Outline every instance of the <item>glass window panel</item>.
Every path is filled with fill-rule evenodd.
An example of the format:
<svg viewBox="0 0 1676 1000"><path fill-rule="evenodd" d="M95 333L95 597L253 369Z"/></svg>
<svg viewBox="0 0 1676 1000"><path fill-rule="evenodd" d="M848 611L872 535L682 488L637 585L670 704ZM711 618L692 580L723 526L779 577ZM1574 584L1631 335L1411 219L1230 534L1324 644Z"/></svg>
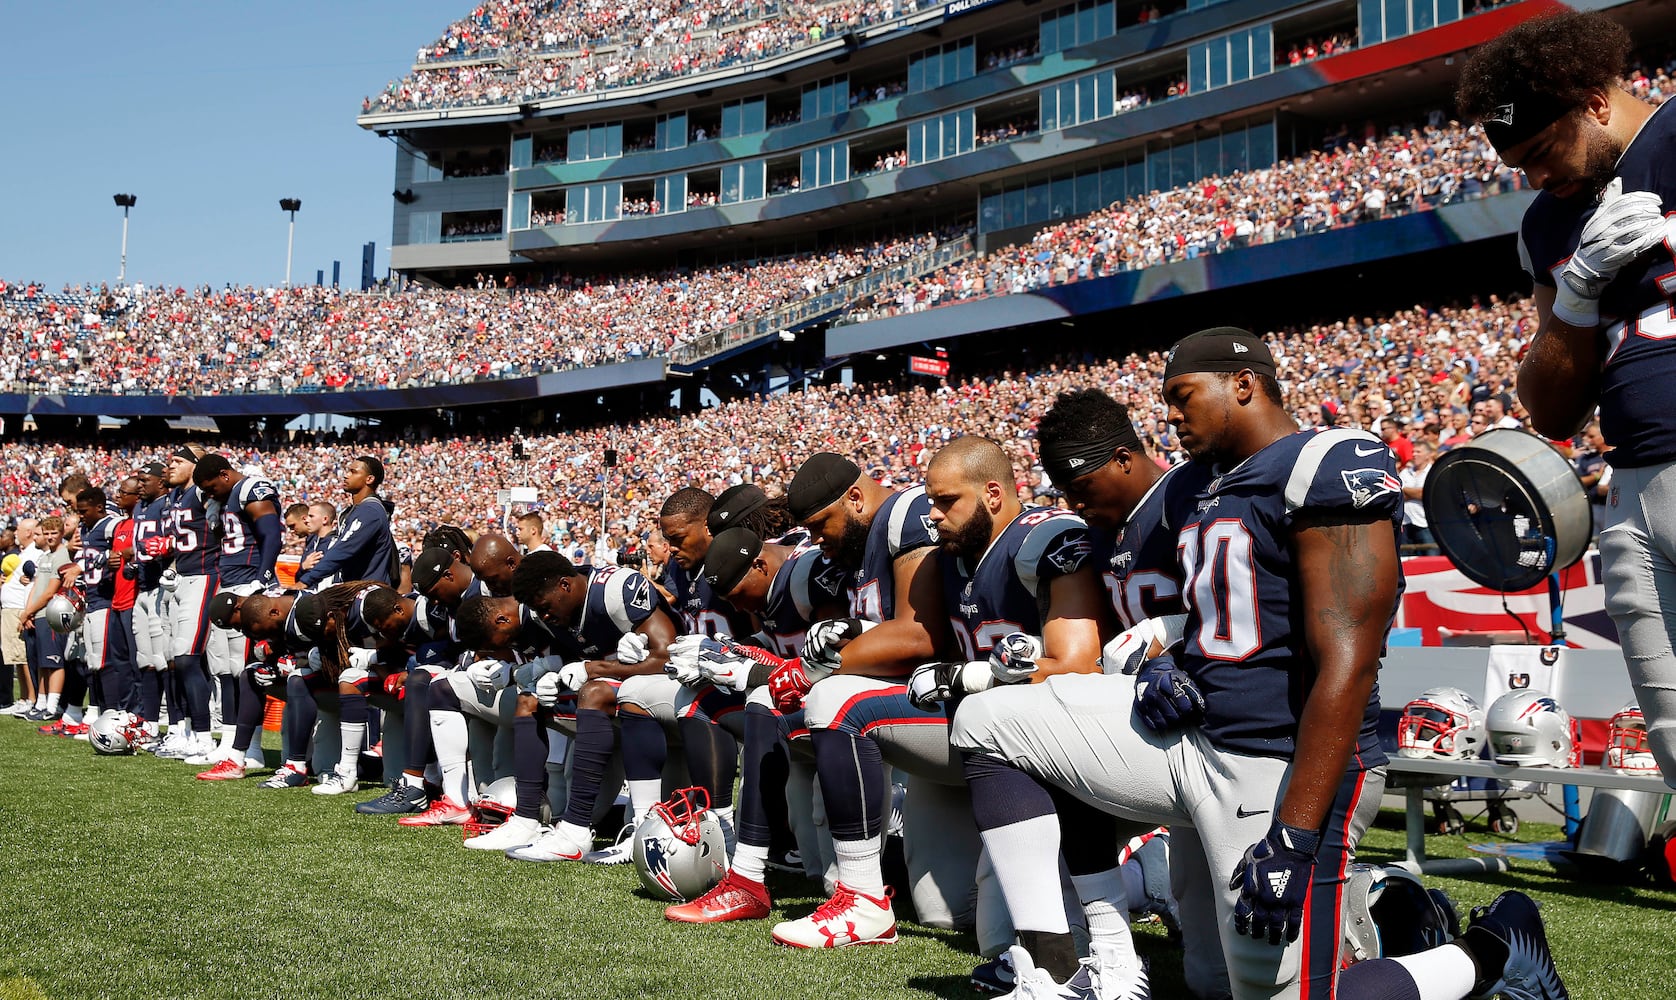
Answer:
<svg viewBox="0 0 1676 1000"><path fill-rule="evenodd" d="M1250 49L1252 63L1251 76L1255 77L1269 73L1272 68L1273 45L1272 34L1266 27L1258 32L1254 32Z"/></svg>
<svg viewBox="0 0 1676 1000"><path fill-rule="evenodd" d="M1439 24L1452 22L1461 19L1461 0L1437 0L1437 19Z"/></svg>
<svg viewBox="0 0 1676 1000"><path fill-rule="evenodd" d="M1088 76L1079 79L1075 83L1077 98L1075 120L1080 123L1093 120L1096 116L1095 107L1095 77Z"/></svg>
<svg viewBox="0 0 1676 1000"><path fill-rule="evenodd" d="M1358 6L1359 14L1359 36L1364 46L1383 42L1382 9L1382 0L1359 0Z"/></svg>
<svg viewBox="0 0 1676 1000"><path fill-rule="evenodd" d="M1096 30L1095 12L1092 4L1085 3L1079 6L1076 19L1076 44L1081 45L1089 43L1097 37Z"/></svg>
<svg viewBox="0 0 1676 1000"><path fill-rule="evenodd" d="M1208 48L1208 87L1213 88L1225 86L1229 83L1228 68L1228 52L1229 44L1243 46L1247 43L1243 37L1237 37L1226 43L1219 39L1210 42Z"/></svg>
<svg viewBox="0 0 1676 1000"><path fill-rule="evenodd" d="M742 128L744 134L752 134L766 131L766 103L764 99L756 99L745 103L743 114Z"/></svg>
<svg viewBox="0 0 1676 1000"><path fill-rule="evenodd" d="M1412 0L1410 7L1411 11L1412 29L1416 32L1425 30L1435 25L1435 12L1432 0Z"/></svg>
<svg viewBox="0 0 1676 1000"><path fill-rule="evenodd" d="M1087 170L1078 174L1074 183L1074 213L1080 215L1090 213L1100 209L1103 204L1100 199L1101 172L1094 170Z"/></svg>
<svg viewBox="0 0 1676 1000"><path fill-rule="evenodd" d="M1384 35L1387 39L1396 37L1400 37L1409 33L1407 18L1407 0L1384 0Z"/></svg>
<svg viewBox="0 0 1676 1000"><path fill-rule="evenodd" d="M739 106L735 103L729 103L723 106L720 133L721 137L731 137L739 135L740 115Z"/></svg>
<svg viewBox="0 0 1676 1000"><path fill-rule="evenodd" d="M1197 142L1195 176L1201 178L1217 171L1220 166L1222 135L1213 135L1202 139Z"/></svg>
<svg viewBox="0 0 1676 1000"><path fill-rule="evenodd" d="M525 191L513 194L512 203L512 217L510 229L521 230L529 228L530 208L531 195Z"/></svg>
<svg viewBox="0 0 1676 1000"><path fill-rule="evenodd" d="M907 85L909 92L918 92L924 89L924 77L923 60L915 56L910 61Z"/></svg>
<svg viewBox="0 0 1676 1000"><path fill-rule="evenodd" d="M759 160L748 165L746 176L746 195L749 200L764 199L766 191L766 161Z"/></svg>
<svg viewBox="0 0 1676 1000"><path fill-rule="evenodd" d="M1040 26L1040 49L1044 54L1059 51L1058 30L1058 15L1043 15Z"/></svg>
<svg viewBox="0 0 1676 1000"><path fill-rule="evenodd" d="M1046 221L1050 218L1047 186L1045 182L1039 182L1028 185L1025 190L1025 223L1033 224Z"/></svg>
<svg viewBox="0 0 1676 1000"><path fill-rule="evenodd" d="M532 149L533 145L532 136L520 136L513 139L511 155L511 165L513 169L522 169L531 166L533 154Z"/></svg>
<svg viewBox="0 0 1676 1000"><path fill-rule="evenodd" d="M1073 178L1066 177L1056 179L1051 183L1049 212L1052 218L1061 219L1075 215L1075 191Z"/></svg>
<svg viewBox="0 0 1676 1000"><path fill-rule="evenodd" d="M1119 164L1106 167L1100 174L1100 201L1102 206L1126 199L1126 180L1129 170L1128 166Z"/></svg>
<svg viewBox="0 0 1676 1000"><path fill-rule="evenodd" d="M1101 118L1109 117L1115 113L1115 98L1114 93L1115 79L1111 71L1098 74L1095 78L1095 98L1094 115Z"/></svg>
<svg viewBox="0 0 1676 1000"><path fill-rule="evenodd" d="M959 152L969 152L975 148L975 110L969 109L956 113L960 138L959 145Z"/></svg>
<svg viewBox="0 0 1676 1000"><path fill-rule="evenodd" d="M1190 92L1199 93L1208 89L1207 78L1208 55L1207 50L1210 43L1193 46L1189 51L1189 62L1188 75Z"/></svg>
<svg viewBox="0 0 1676 1000"><path fill-rule="evenodd" d="M1271 121L1251 126L1247 131L1247 141L1249 166L1252 170L1272 166L1276 161L1275 124Z"/></svg>
<svg viewBox="0 0 1676 1000"><path fill-rule="evenodd" d="M621 194L621 184L610 184L604 186L604 219L616 219L620 217Z"/></svg>
<svg viewBox="0 0 1676 1000"><path fill-rule="evenodd" d="M1249 43L1242 39L1236 41L1230 48L1229 77L1231 81L1239 81L1249 79L1251 75L1251 53Z"/></svg>
<svg viewBox="0 0 1676 1000"><path fill-rule="evenodd" d="M979 230L983 232L989 232L1001 228L1004 223L1003 195L999 192L982 196L980 203Z"/></svg>
<svg viewBox="0 0 1676 1000"><path fill-rule="evenodd" d="M588 130L584 128L570 130L567 146L568 152L567 158L569 162L579 162L588 159L587 143L588 139Z"/></svg>
<svg viewBox="0 0 1676 1000"><path fill-rule="evenodd" d="M1107 37L1115 33L1115 4L1109 0L1097 4L1096 22L1098 31L1098 37Z"/></svg>
<svg viewBox="0 0 1676 1000"><path fill-rule="evenodd" d="M950 157L958 154L959 131L957 122L952 115L944 117L940 124L941 130L941 156Z"/></svg>
<svg viewBox="0 0 1676 1000"><path fill-rule="evenodd" d="M803 94L801 117L801 121L809 121L819 116L819 87L805 87Z"/></svg>
<svg viewBox="0 0 1676 1000"><path fill-rule="evenodd" d="M1225 175L1248 169L1247 152L1247 138L1244 130L1237 130L1223 135L1220 149L1219 172Z"/></svg>
<svg viewBox="0 0 1676 1000"><path fill-rule="evenodd" d="M1126 176L1125 183L1126 189L1125 198L1135 198L1147 192L1146 182L1146 161L1139 160L1126 166Z"/></svg>
<svg viewBox="0 0 1676 1000"><path fill-rule="evenodd" d="M923 151L923 124L911 124L907 130L907 150L910 163L917 163L924 162Z"/></svg>
<svg viewBox="0 0 1676 1000"><path fill-rule="evenodd" d="M620 123L606 126L605 130L606 140L605 156L610 157L620 157L622 153L622 127Z"/></svg>
<svg viewBox="0 0 1676 1000"><path fill-rule="evenodd" d="M1027 191L1023 188L1015 188L1005 192L1003 198L1003 228L1011 228L1026 224Z"/></svg>
<svg viewBox="0 0 1676 1000"><path fill-rule="evenodd" d="M1180 187L1192 183L1196 178L1193 144L1188 143L1171 149L1169 159L1169 187Z"/></svg>
<svg viewBox="0 0 1676 1000"><path fill-rule="evenodd" d="M1039 113L1040 127L1044 132L1053 130L1058 128L1058 94L1056 86L1044 89L1040 94L1040 109Z"/></svg>

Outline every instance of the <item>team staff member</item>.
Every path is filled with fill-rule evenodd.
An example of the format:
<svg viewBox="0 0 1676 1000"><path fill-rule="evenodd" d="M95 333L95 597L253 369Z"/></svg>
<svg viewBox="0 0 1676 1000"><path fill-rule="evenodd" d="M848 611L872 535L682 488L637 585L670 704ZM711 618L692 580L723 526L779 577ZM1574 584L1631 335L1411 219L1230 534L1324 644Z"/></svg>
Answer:
<svg viewBox="0 0 1676 1000"><path fill-rule="evenodd" d="M363 454L350 462L342 482L342 489L351 496L352 506L342 517L335 539L316 563L298 572L297 581L305 588L313 589L336 580L364 580L395 584L399 571L395 543L391 533L389 509L377 491L386 479L383 463L375 457Z"/></svg>
<svg viewBox="0 0 1676 1000"><path fill-rule="evenodd" d="M18 558L0 586L0 644L5 662L14 666L17 673L20 697L0 715L25 715L35 709L36 689L29 648L30 640L20 629L23 609L29 595L32 579L25 567L32 569L44 553L35 545L38 523L35 518L22 518L14 526L14 540Z"/></svg>
<svg viewBox="0 0 1676 1000"><path fill-rule="evenodd" d="M31 721L46 722L58 719L64 714L60 704L63 694L65 637L47 626L44 616L45 606L58 591L62 582L60 571L71 562L68 548L63 541L64 524L60 517L47 517L39 522L37 544L41 554L34 562L31 588L18 620L17 631L24 636L37 679L37 707L25 716ZM79 722L79 705L74 714Z"/></svg>
<svg viewBox="0 0 1676 1000"><path fill-rule="evenodd" d="M1532 276L1539 327L1518 372L1518 391L1536 430L1556 440L1576 434L1598 405L1612 475L1600 539L1607 610L1617 627L1634 689L1647 722L1649 745L1668 782L1676 783L1676 623L1664 611L1676 600L1676 427L1669 407L1669 387L1676 370L1676 288L1669 283L1676 259L1676 178L1667 165L1676 141L1676 108L1649 106L1620 86L1631 42L1624 28L1603 15L1566 12L1523 23L1477 51L1464 68L1457 97L1463 114L1478 121L1504 162L1521 170L1541 192L1528 208L1520 229L1521 263Z"/></svg>

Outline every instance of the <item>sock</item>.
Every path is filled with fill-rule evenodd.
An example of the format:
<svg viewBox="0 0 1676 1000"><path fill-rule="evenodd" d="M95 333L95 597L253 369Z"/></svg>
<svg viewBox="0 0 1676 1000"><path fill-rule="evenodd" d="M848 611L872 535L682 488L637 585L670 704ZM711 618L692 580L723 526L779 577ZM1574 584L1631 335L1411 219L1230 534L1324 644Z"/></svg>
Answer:
<svg viewBox="0 0 1676 1000"><path fill-rule="evenodd" d="M1128 920L1128 903L1120 870L1113 868L1102 872L1072 876L1071 880L1077 896L1087 919L1091 940L1109 945L1119 950L1126 963L1134 964L1137 958Z"/></svg>
<svg viewBox="0 0 1676 1000"><path fill-rule="evenodd" d="M879 837L884 817L879 813L880 803L886 801L881 751L874 741L831 729L812 730L817 771L830 829L834 838L853 841Z"/></svg>
<svg viewBox="0 0 1676 1000"><path fill-rule="evenodd" d="M1357 963L1341 971L1338 978L1338 995L1363 1000L1432 1000L1439 997L1455 1000L1468 994L1464 991L1471 988L1470 979L1466 988L1453 993L1423 992L1418 984L1420 980L1399 959L1375 959Z"/></svg>
<svg viewBox="0 0 1676 1000"><path fill-rule="evenodd" d="M733 805L733 789L738 773L739 746L736 740L726 731L704 718L685 718L677 721L677 728L682 740L689 772L693 784L707 789L713 809L719 810Z"/></svg>
<svg viewBox="0 0 1676 1000"><path fill-rule="evenodd" d="M731 873L754 882L760 883L764 881L769 848L764 845L752 845L741 842L736 846L731 867Z"/></svg>
<svg viewBox="0 0 1676 1000"><path fill-rule="evenodd" d="M57 712L59 707L61 693L48 693L45 697L45 709L50 712Z"/></svg>
<svg viewBox="0 0 1676 1000"><path fill-rule="evenodd" d="M365 695L357 694L340 694L340 725L342 750L337 770L340 774L353 775L358 772L359 757L365 743L367 723L367 705Z"/></svg>
<svg viewBox="0 0 1676 1000"><path fill-rule="evenodd" d="M629 796L631 816L629 822L637 828L653 806L657 805L661 798L662 778L630 780L625 782Z"/></svg>
<svg viewBox="0 0 1676 1000"><path fill-rule="evenodd" d="M139 677L140 697L140 716L150 722L156 722L160 717L163 698L163 689L162 678L156 670L147 669L140 671Z"/></svg>
<svg viewBox="0 0 1676 1000"><path fill-rule="evenodd" d="M64 713L63 721L68 723L81 724L83 717L83 708L78 704L71 704L65 708Z"/></svg>
<svg viewBox="0 0 1676 1000"><path fill-rule="evenodd" d="M177 667L176 672L180 674L188 716L195 733L208 733L211 727L209 679L204 667L202 656L183 656L176 659Z"/></svg>
<svg viewBox="0 0 1676 1000"><path fill-rule="evenodd" d="M841 840L834 836L833 842L838 880L851 889L875 897L883 897L884 889L881 862L882 838L878 833L870 837L858 840Z"/></svg>
<svg viewBox="0 0 1676 1000"><path fill-rule="evenodd" d="M1492 935L1468 934L1451 943L1416 954L1392 959L1410 973L1418 988L1420 1000L1445 1000L1485 991L1492 985L1506 963L1506 946ZM1477 945L1480 937L1495 941L1496 956L1486 956L1474 951L1468 942ZM1493 964L1485 959L1494 957Z"/></svg>
<svg viewBox="0 0 1676 1000"><path fill-rule="evenodd" d="M782 849L795 844L786 822L785 788L788 778L789 759L779 733L779 718L766 706L747 704L744 714L744 735L738 808L737 836L741 845L772 847L776 844L776 833L780 834Z"/></svg>
<svg viewBox="0 0 1676 1000"><path fill-rule="evenodd" d="M47 708L49 700L49 695L44 691L37 694L34 705L36 709L43 710Z"/></svg>
<svg viewBox="0 0 1676 1000"><path fill-rule="evenodd" d="M83 716L83 721L90 726L97 721L102 712L98 706L90 705L86 710Z"/></svg>
<svg viewBox="0 0 1676 1000"><path fill-rule="evenodd" d="M287 731L286 757L288 761L306 761L318 718L318 705L304 678L296 674L287 679L287 702L291 715Z"/></svg>
<svg viewBox="0 0 1676 1000"><path fill-rule="evenodd" d="M516 815L539 822L541 805L545 797L547 742L544 728L535 716L519 716L514 719L514 772L516 788Z"/></svg>
<svg viewBox="0 0 1676 1000"><path fill-rule="evenodd" d="M239 674L239 681L242 689L238 704L239 708L237 722L230 745L236 756L246 754L261 727L266 697L255 685L252 670L246 669ZM258 753L254 756L260 756L260 744L256 743Z"/></svg>
<svg viewBox="0 0 1676 1000"><path fill-rule="evenodd" d="M593 811L603 778L616 744L616 740L610 717L603 711L596 709L578 709L576 731L572 754L572 770L569 796L563 820L574 828L591 831Z"/></svg>
<svg viewBox="0 0 1676 1000"><path fill-rule="evenodd" d="M651 717L622 711L618 719L623 770L632 812L631 822L637 826L649 811L662 797L662 770L667 758L667 740L660 723Z"/></svg>
<svg viewBox="0 0 1676 1000"><path fill-rule="evenodd" d="M974 817L1016 929L1059 934L1069 933L1060 880L1060 820L1051 797L1035 779L993 756L971 753L962 755L972 799Z"/></svg>
<svg viewBox="0 0 1676 1000"><path fill-rule="evenodd" d="M405 761L412 767L422 767L435 758L429 719L430 688L433 677L426 671L415 669L408 672L401 701L403 712L403 726L406 743Z"/></svg>
<svg viewBox="0 0 1676 1000"><path fill-rule="evenodd" d="M237 676L231 675L218 675L216 678L219 694L221 725L223 732L228 731L237 718L238 694Z"/></svg>
<svg viewBox="0 0 1676 1000"><path fill-rule="evenodd" d="M731 805L712 810L722 828L727 852L731 857L737 846L737 837L734 820L734 809Z"/></svg>

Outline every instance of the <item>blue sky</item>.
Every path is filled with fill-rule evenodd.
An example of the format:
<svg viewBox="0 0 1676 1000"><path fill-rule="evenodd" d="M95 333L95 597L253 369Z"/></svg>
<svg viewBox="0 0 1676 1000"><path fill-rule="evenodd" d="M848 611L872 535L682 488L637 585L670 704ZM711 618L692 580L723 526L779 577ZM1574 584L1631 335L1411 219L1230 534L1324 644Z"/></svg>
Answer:
<svg viewBox="0 0 1676 1000"><path fill-rule="evenodd" d="M285 271L286 218L277 205L281 197L300 197L292 280L301 283L341 259L345 285L358 282L362 244L376 240L378 275L388 266L394 146L354 125L360 100L409 68L416 50L472 8L471 0L316 0L288 4L246 2L105 2L8 4L9 47L0 65L0 92L8 96L0 137L0 276L9 281L114 281L118 272L121 214L110 196L121 191L137 195L128 241L128 279L171 284L279 284Z"/></svg>

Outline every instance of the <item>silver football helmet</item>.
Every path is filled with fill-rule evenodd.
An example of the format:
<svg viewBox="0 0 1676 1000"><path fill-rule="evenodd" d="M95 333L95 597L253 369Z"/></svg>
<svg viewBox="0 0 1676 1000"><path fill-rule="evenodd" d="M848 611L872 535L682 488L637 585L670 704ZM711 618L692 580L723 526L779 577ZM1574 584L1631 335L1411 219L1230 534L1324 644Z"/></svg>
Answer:
<svg viewBox="0 0 1676 1000"><path fill-rule="evenodd" d="M1607 745L1601 767L1635 773L1659 773L1660 768L1649 747L1646 720L1637 701L1631 700L1610 719Z"/></svg>
<svg viewBox="0 0 1676 1000"><path fill-rule="evenodd" d="M661 901L681 902L699 897L720 882L729 869L725 838L720 822L710 810L708 793L704 789L695 787L678 790L668 800L653 807L634 833L633 860L646 890Z"/></svg>
<svg viewBox="0 0 1676 1000"><path fill-rule="evenodd" d="M1576 724L1550 693L1535 689L1522 689L1508 692L1497 699L1486 713L1485 725L1493 756L1497 763L1529 766L1576 767L1579 757Z"/></svg>
<svg viewBox="0 0 1676 1000"><path fill-rule="evenodd" d="M1351 865L1344 889L1344 959L1347 963L1416 954L1446 944L1460 934L1459 917L1452 900L1440 890L1427 890L1416 876L1401 868L1358 863Z"/></svg>
<svg viewBox="0 0 1676 1000"><path fill-rule="evenodd" d="M72 590L59 592L49 600L43 612L48 625L52 630L61 634L67 634L78 630L82 624L85 616L85 601L80 593Z"/></svg>
<svg viewBox="0 0 1676 1000"><path fill-rule="evenodd" d="M133 716L121 711L108 711L103 713L89 726L88 739L93 751L100 755L126 755L135 753L135 745L144 735Z"/></svg>
<svg viewBox="0 0 1676 1000"><path fill-rule="evenodd" d="M1445 686L1428 689L1406 705L1398 725L1398 755L1404 758L1475 759L1485 740L1485 712L1474 698L1459 688Z"/></svg>

